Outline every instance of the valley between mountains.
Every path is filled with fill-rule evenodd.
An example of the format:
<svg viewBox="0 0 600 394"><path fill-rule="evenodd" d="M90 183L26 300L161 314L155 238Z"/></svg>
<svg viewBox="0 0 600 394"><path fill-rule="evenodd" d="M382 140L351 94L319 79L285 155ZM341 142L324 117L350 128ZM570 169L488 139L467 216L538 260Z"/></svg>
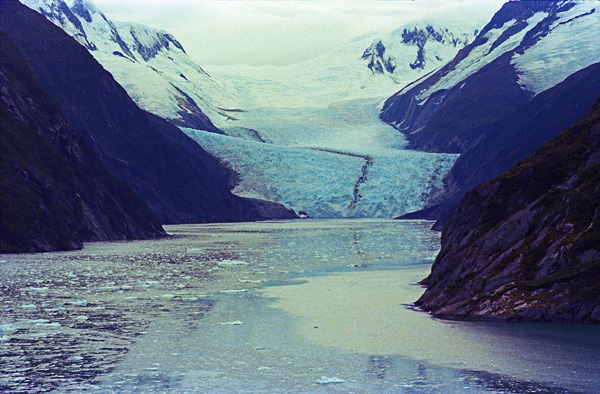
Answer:
<svg viewBox="0 0 600 394"><path fill-rule="evenodd" d="M597 1L527 1L458 3L413 19L392 30L363 34L313 58L283 66L234 64L226 66L197 65L185 48L171 33L131 22L113 21L91 3L83 0L6 0L2 2L3 68L3 159L3 252L38 252L82 247L82 242L165 236L158 224L235 222L301 218L393 218L438 220L434 228L444 230L442 253L482 232L494 230L480 224L499 225L522 207L510 200L503 209L474 207L481 214L463 228L455 209L463 209L472 189L501 175L544 145L580 120L594 118L589 112L600 95L600 45L597 39L600 17ZM597 188L585 191L589 196L572 209L586 213L573 219L570 210L552 221L573 229L590 242L580 245L575 234L560 238L566 259L545 268L541 250L531 262L524 246L503 245L511 253L502 264L534 265L520 270L501 271L507 284L528 283L546 274L562 283L572 268L582 275L597 261L596 225ZM438 283L446 297L437 297L429 310L459 310L438 300L453 302L453 291L479 274L462 268ZM585 307L567 315L527 314L535 319L596 322L600 317L595 281ZM109 199L106 184L120 185L110 210L98 202L98 194ZM488 272L499 251L493 248L491 256L478 255L479 272ZM438 262L426 284L432 287L450 268ZM26 130L40 142L29 151L9 150L9 146L28 146L26 134L15 131ZM550 231L535 220L522 235L531 242L536 231ZM439 313L446 317L487 318L481 310L469 315L463 307L459 314ZM571 177L594 164L570 167ZM84 164L95 169L93 174L71 169ZM461 240L447 235L451 228L460 228ZM31 163L42 151L46 160ZM563 187L578 187L575 178ZM13 73L23 63L27 72Z"/></svg>
<svg viewBox="0 0 600 394"><path fill-rule="evenodd" d="M0 0L0 393L183 393L597 394L600 380L600 59L600 2L579 0L349 1L195 1L149 2L89 0ZM196 30L203 24L244 31L243 21L266 22L259 31L245 31L270 60L231 53L226 64L210 64L197 55L200 43L223 37L220 30ZM296 60L285 62L285 50L269 41L265 31L283 35L300 21L296 40L329 39L314 26L347 20L353 35ZM136 22L145 15L168 23L184 36ZM219 51L226 51L230 43L214 41ZM111 17L116 8L124 20Z"/></svg>

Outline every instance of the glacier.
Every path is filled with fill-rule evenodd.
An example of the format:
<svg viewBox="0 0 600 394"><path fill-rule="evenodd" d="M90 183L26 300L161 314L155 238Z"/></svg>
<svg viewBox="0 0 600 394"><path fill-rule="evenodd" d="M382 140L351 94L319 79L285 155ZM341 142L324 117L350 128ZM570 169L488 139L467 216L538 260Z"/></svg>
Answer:
<svg viewBox="0 0 600 394"><path fill-rule="evenodd" d="M477 11L461 24L452 23L449 15L432 15L401 27L391 32L366 34L316 58L286 66L258 66L236 65L204 68L216 79L228 85L241 111L216 123L226 135L220 136L190 129L183 129L189 136L239 174L239 183L233 191L237 195L279 202L299 213L317 218L364 217L391 218L422 209L430 197L442 188L442 179L459 156L454 154L435 154L406 150L406 136L378 118L384 101L403 86L436 70L474 39L478 30L484 26L491 14ZM377 43L385 48L384 55L395 62L392 72L374 72L368 65L374 60L363 55ZM415 44L405 38L406 32L423 36L440 33L438 39ZM411 66L418 58L420 49L424 50L422 68ZM456 13L464 11L460 5L449 9Z"/></svg>
<svg viewBox="0 0 600 394"><path fill-rule="evenodd" d="M182 129L206 150L226 162L239 176L239 183L233 191L237 195L277 202L314 218L370 217L387 218L394 217L422 208L429 195L441 187L442 178L453 164L458 155L446 154L431 154L407 150L381 150L371 155L330 151L307 147L293 147L259 142L192 129ZM369 158L371 162L367 174L367 181L358 184Z"/></svg>
<svg viewBox="0 0 600 394"><path fill-rule="evenodd" d="M110 72L140 107L175 123L203 147L238 174L239 183L233 191L238 195L281 203L301 214L317 218L360 217L394 217L424 208L427 199L442 187L441 180L459 156L450 154L433 154L406 150L405 135L378 119L384 100L404 86L437 70L471 42L500 5L487 3L456 3L390 31L365 34L315 58L287 66L199 66L189 57L180 43L167 32L138 24L111 21L97 8L81 0L24 0L25 4L39 11L79 41ZM208 116L215 128L197 126L194 116ZM394 66L380 73L374 65L382 61Z"/></svg>

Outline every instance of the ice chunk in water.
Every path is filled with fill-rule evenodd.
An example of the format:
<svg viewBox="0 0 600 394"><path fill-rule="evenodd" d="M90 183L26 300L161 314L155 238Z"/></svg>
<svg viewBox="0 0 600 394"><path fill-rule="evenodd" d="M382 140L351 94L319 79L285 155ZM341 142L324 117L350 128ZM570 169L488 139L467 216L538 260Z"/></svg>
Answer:
<svg viewBox="0 0 600 394"><path fill-rule="evenodd" d="M243 323L242 321L236 320L237 321L227 322L223 322L219 324L224 325L232 325L236 326L238 325L242 325Z"/></svg>
<svg viewBox="0 0 600 394"><path fill-rule="evenodd" d="M25 291L34 293L39 292L45 292L49 290L49 288L47 287L29 287L20 289L21 291Z"/></svg>
<svg viewBox="0 0 600 394"><path fill-rule="evenodd" d="M346 381L337 377L333 377L321 376L322 377L318 380L317 381L318 384L326 385L327 384L336 384L343 383Z"/></svg>
<svg viewBox="0 0 600 394"><path fill-rule="evenodd" d="M217 263L217 264L222 267L242 266L246 266L250 264L248 263L243 261L235 260L224 260Z"/></svg>
<svg viewBox="0 0 600 394"><path fill-rule="evenodd" d="M84 307L88 305L88 301L86 300L79 300L77 301L68 301L67 304Z"/></svg>
<svg viewBox="0 0 600 394"><path fill-rule="evenodd" d="M219 292L226 294L235 294L244 293L248 291L247 289L233 289L229 290L222 290Z"/></svg>
<svg viewBox="0 0 600 394"><path fill-rule="evenodd" d="M14 325L10 324L2 324L4 325L0 325L0 333L11 333L15 331L16 329Z"/></svg>

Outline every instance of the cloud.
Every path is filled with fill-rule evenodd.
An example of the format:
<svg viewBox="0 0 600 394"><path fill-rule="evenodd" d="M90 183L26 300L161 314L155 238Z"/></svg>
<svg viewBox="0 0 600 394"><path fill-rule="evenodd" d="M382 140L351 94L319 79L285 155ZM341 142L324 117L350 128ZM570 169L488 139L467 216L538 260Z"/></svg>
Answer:
<svg viewBox="0 0 600 394"><path fill-rule="evenodd" d="M499 0L407 0L385 1L329 0L297 1L286 0L274 1L255 1L165 0L93 0L97 7L114 20L137 22L166 30L175 35L182 43L191 57L201 64L289 64L316 56L366 32L373 31L388 31L430 12L439 12L459 4L479 10L488 10L490 16L500 5Z"/></svg>

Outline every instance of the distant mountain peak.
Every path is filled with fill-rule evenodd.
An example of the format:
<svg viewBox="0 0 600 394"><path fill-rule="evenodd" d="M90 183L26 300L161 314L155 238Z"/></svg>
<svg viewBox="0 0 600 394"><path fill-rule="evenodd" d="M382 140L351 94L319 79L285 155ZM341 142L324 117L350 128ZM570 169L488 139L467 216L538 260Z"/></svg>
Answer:
<svg viewBox="0 0 600 394"><path fill-rule="evenodd" d="M399 29L391 33L388 37L376 39L363 53L361 60L367 60L367 66L373 74L393 74L397 71L414 70L424 70L435 64L441 64L448 59L448 53L452 53L470 43L475 37L472 29L464 27L458 28L449 28L424 22Z"/></svg>
<svg viewBox="0 0 600 394"><path fill-rule="evenodd" d="M395 58L391 56L386 56L385 53L386 49L384 45L381 40L376 40L370 47L366 49L362 56L362 59L369 60L367 67L374 73L384 74L384 70L390 73L393 73L396 67L395 62Z"/></svg>

